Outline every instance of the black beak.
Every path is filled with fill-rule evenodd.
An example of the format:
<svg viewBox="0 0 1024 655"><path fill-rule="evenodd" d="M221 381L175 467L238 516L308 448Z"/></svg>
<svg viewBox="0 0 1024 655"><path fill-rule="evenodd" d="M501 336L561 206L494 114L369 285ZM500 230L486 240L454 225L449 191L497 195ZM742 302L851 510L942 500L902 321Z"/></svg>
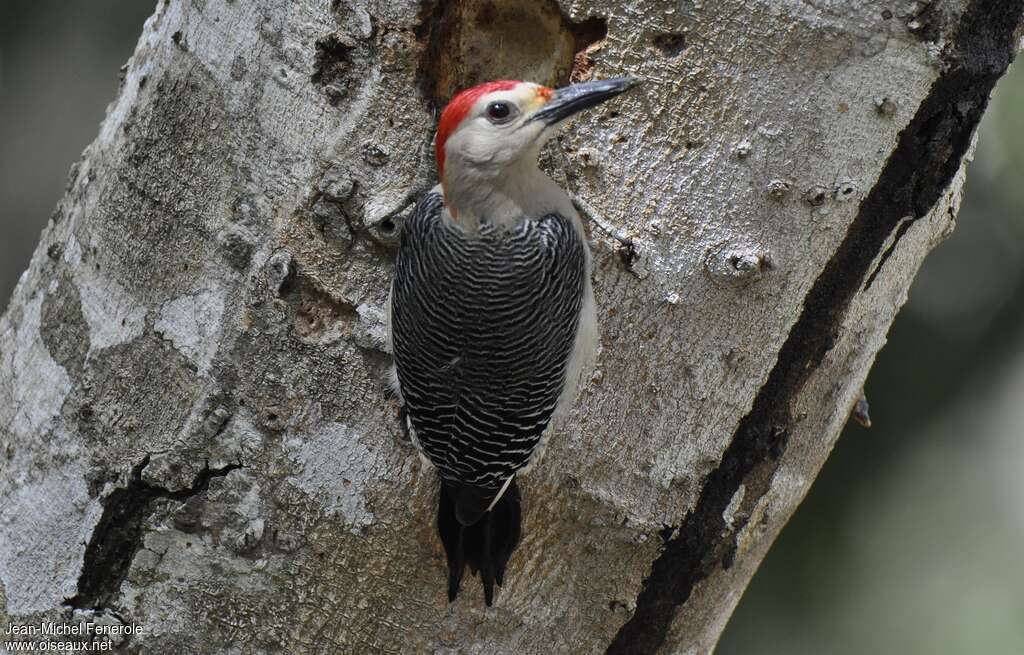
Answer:
<svg viewBox="0 0 1024 655"><path fill-rule="evenodd" d="M633 78L625 77L612 79L580 83L556 89L547 103L531 117L530 121L539 120L550 126L554 125L578 112L595 106L628 90L638 84L639 80Z"/></svg>

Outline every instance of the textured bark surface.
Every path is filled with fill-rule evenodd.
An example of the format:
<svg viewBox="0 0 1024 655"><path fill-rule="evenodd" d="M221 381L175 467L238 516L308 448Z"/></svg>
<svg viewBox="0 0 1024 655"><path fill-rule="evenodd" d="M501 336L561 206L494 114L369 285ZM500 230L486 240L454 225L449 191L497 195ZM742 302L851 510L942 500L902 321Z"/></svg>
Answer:
<svg viewBox="0 0 1024 655"><path fill-rule="evenodd" d="M751 575L829 453L923 257L953 226L972 138L990 91L1017 49L1024 0L938 0L934 2L591 0L464 0L457 2L169 1L150 18L99 135L71 171L67 190L0 325L0 620L135 622L144 632L120 642L124 653L236 652L699 653L710 651ZM525 537L493 608L485 609L475 580L451 607L446 602L444 559L433 527L437 482L401 435L384 387L381 312L389 281L395 235L414 196L435 182L430 142L437 107L459 86L495 77L552 83L625 74L643 78L642 88L581 118L545 151L545 168L637 245L631 257L595 230L595 287L603 338L596 371L541 464L523 480Z"/></svg>

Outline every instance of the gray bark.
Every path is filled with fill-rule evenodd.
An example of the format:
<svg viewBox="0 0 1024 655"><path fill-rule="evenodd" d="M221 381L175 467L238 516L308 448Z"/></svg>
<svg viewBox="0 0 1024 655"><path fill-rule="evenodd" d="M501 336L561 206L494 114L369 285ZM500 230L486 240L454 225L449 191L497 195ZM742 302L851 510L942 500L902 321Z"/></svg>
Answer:
<svg viewBox="0 0 1024 655"><path fill-rule="evenodd" d="M1023 0L944 0L890 5L842 0L652 0L480 1L188 2L170 0L148 22L99 135L70 173L67 191L0 323L0 618L23 625L43 620L136 623L144 632L119 641L124 653L236 652L701 653L710 651L761 558L809 487L844 424L923 256L952 230L974 132L992 87L1016 52ZM645 79L643 87L577 120L545 153L545 168L606 221L634 238L632 254L595 229L595 284L602 334L597 370L539 466L523 480L525 535L494 608L484 609L475 580L448 606L443 554L433 529L437 482L402 436L384 387L381 309L387 293L395 234L416 193L433 184L432 134L436 109L457 87L488 78L522 78L550 84L624 74Z"/></svg>

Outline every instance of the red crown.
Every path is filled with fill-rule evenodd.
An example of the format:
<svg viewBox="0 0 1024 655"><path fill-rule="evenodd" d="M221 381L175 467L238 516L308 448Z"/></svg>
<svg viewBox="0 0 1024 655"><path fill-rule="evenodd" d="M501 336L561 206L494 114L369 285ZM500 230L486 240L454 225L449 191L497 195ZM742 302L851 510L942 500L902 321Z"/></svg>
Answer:
<svg viewBox="0 0 1024 655"><path fill-rule="evenodd" d="M482 96L492 92L512 89L522 82L511 80L500 80L483 83L464 90L455 95L447 105L441 115L435 140L435 151L439 175L443 180L445 157L445 144L448 138L462 122L478 99Z"/></svg>

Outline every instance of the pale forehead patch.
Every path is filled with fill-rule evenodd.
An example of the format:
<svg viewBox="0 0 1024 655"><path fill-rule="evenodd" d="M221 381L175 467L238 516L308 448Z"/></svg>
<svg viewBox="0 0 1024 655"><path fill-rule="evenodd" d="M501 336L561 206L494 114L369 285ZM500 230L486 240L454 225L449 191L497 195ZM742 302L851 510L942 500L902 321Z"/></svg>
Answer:
<svg viewBox="0 0 1024 655"><path fill-rule="evenodd" d="M484 107L491 102L500 101L509 101L515 104L522 110L530 112L538 108L549 100L553 92L550 88L538 84L527 82L522 82L512 89L496 91L481 96L474 107L475 113L482 112Z"/></svg>

